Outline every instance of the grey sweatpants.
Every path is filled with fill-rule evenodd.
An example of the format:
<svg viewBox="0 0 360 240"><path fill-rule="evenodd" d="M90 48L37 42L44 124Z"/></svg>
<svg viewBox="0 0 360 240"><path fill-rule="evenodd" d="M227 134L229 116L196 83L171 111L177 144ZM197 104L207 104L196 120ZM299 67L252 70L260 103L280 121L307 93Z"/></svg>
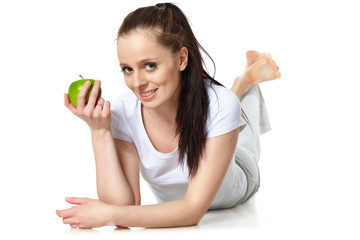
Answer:
<svg viewBox="0 0 360 240"><path fill-rule="evenodd" d="M260 135L271 129L265 103L260 89L258 85L254 85L240 100L241 106L249 121L249 123L242 126L243 128L239 134L237 145L232 161L221 185L209 209L219 209L230 208L238 204L243 203L253 196L257 192L260 185L260 175L258 165L261 150L260 147Z"/></svg>
<svg viewBox="0 0 360 240"><path fill-rule="evenodd" d="M247 190L245 195L237 204L243 203L253 196L258 191L260 184L260 175L258 165L261 151L260 142L260 135L272 129L271 128L265 102L260 89L259 85L254 85L240 100L242 108L246 115L250 123L246 125L239 135L237 146L235 153L235 163L242 169L246 176L247 180Z"/></svg>

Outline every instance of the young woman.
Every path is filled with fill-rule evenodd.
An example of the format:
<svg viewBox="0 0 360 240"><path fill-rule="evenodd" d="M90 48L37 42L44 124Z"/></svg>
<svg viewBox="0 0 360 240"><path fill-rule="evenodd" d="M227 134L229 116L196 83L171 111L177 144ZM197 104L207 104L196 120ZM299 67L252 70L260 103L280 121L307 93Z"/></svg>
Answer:
<svg viewBox="0 0 360 240"><path fill-rule="evenodd" d="M208 74L203 67L203 61L200 51L206 52L197 41L184 14L177 6L167 3L138 9L127 16L118 32L118 57L126 84L131 91L119 97L111 104L102 98L96 100L101 81L96 81L88 103L85 105L85 97L91 83L86 83L79 94L77 109L72 105L65 93L65 106L89 125L91 133L96 165L97 188L99 200L84 198L66 198L66 202L78 205L67 210L58 210L56 214L72 227L93 228L108 225L127 227L163 227L196 225L209 209L229 208L247 201L259 188L259 172L257 163L260 155L259 135L270 129L266 108L258 83L280 77L279 69L271 58L270 54L247 51L248 64L243 75L236 78L231 90L225 88ZM140 196L139 173L140 171L160 203L153 205L141 205Z"/></svg>

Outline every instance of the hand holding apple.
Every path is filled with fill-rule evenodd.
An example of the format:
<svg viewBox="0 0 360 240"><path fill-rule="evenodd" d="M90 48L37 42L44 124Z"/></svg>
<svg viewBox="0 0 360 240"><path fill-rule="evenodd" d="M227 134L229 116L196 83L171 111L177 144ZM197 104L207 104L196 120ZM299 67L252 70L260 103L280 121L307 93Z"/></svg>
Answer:
<svg viewBox="0 0 360 240"><path fill-rule="evenodd" d="M111 117L110 114L110 102L104 100L101 96L101 87L100 89L101 82L98 80L94 80L92 81L85 79L74 82L69 89L69 94L64 94L64 105L74 114L85 121L89 126L93 130L110 130ZM76 106L72 103L73 95L77 95L76 102ZM77 93L77 88L79 90Z"/></svg>
<svg viewBox="0 0 360 240"><path fill-rule="evenodd" d="M74 106L77 107L78 97L78 95L84 84L88 81L92 82L91 83L91 86L89 91L87 92L86 99L85 103L88 103L89 98L95 82L95 80L91 79L82 79L80 80L79 80L72 82L68 90L69 99ZM98 94L98 98L102 97L101 96L101 87ZM81 74L80 76L82 77Z"/></svg>

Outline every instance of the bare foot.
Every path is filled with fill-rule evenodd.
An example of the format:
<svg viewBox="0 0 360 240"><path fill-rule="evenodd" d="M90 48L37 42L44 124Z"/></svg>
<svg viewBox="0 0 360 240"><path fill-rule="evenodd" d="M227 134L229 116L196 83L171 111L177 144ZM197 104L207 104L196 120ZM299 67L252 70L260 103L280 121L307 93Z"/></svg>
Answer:
<svg viewBox="0 0 360 240"><path fill-rule="evenodd" d="M267 81L274 80L281 77L281 73L279 71L279 67L277 66L270 53L260 53L256 51L251 50L246 52L247 63L244 74L241 76L236 78L231 89L239 98L250 89L252 85Z"/></svg>
<svg viewBox="0 0 360 240"><path fill-rule="evenodd" d="M256 62L262 59L267 58L272 59L272 57L271 53L263 53L252 50L250 50L246 52L247 64L245 70L255 63ZM276 64L274 60L272 60L274 63L277 69L278 71L279 69L279 68Z"/></svg>
<svg viewBox="0 0 360 240"><path fill-rule="evenodd" d="M267 81L274 80L281 77L281 73L279 72L279 68L273 60L272 58L268 57L262 57L251 65L245 70L245 74L248 76L248 80L247 78L249 84L255 84Z"/></svg>
<svg viewBox="0 0 360 240"><path fill-rule="evenodd" d="M246 52L247 63L246 68L246 69L256 62L257 61L263 58L267 57L271 58L271 54L269 53L262 53L252 50L250 50Z"/></svg>

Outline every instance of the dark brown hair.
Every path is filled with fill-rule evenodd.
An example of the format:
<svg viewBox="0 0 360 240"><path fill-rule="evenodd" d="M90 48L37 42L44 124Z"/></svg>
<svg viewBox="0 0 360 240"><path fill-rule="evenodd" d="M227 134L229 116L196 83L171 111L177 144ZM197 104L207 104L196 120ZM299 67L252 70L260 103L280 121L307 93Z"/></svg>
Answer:
<svg viewBox="0 0 360 240"><path fill-rule="evenodd" d="M129 14L124 20L118 32L118 38L124 36L137 29L158 29L162 31L157 36L158 43L167 47L175 53L185 46L188 50L188 63L185 69L181 73L181 88L176 119L177 127L176 134L179 134L179 143L178 147L179 153L179 163L182 164L186 155L187 159L187 164L189 171L189 176L195 175L197 171L199 160L202 154L206 139L206 125L208 113L209 101L204 81L204 79L209 79L213 84L221 85L204 70L204 62L200 50L206 54L214 64L214 61L197 40L194 35L186 17L180 8L170 3L161 3L154 6L140 8Z"/></svg>

